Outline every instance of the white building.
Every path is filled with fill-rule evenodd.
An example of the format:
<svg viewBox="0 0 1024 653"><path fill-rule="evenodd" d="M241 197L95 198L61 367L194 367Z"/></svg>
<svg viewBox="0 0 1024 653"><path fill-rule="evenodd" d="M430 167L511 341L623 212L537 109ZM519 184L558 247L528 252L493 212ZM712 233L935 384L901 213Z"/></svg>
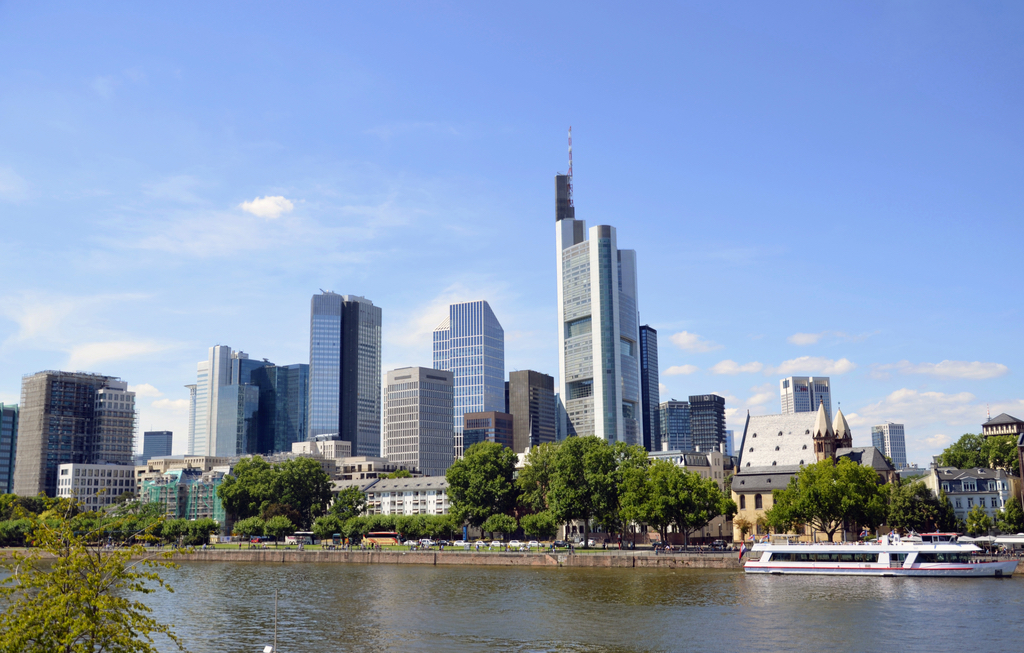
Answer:
<svg viewBox="0 0 1024 653"><path fill-rule="evenodd" d="M454 375L449 371L418 367L408 367L387 372L384 395L385 411L383 442L383 456L393 463L410 468L416 468L426 475L443 475L454 460L455 444L454 440L453 405Z"/></svg>
<svg viewBox="0 0 1024 653"><path fill-rule="evenodd" d="M431 476L427 477L379 480L363 489L367 497L366 514L399 515L441 515L448 514L449 506L447 491L448 485L445 476Z"/></svg>
<svg viewBox="0 0 1024 653"><path fill-rule="evenodd" d="M894 467L898 470L905 468L907 464L906 448L905 443L904 425L890 422L872 427L872 442L873 446L891 459Z"/></svg>
<svg viewBox="0 0 1024 653"><path fill-rule="evenodd" d="M792 376L780 380L781 412L785 414L816 412L820 404L824 404L827 418L832 421L830 381L829 377L802 377Z"/></svg>
<svg viewBox="0 0 1024 653"><path fill-rule="evenodd" d="M968 512L976 506L981 506L989 517L995 521L997 512L1004 508L1007 500L1020 493L1020 478L1009 475L1005 471L985 468L960 469L949 467L940 467L930 470L929 474L922 479L935 495L939 495L940 490L945 493L953 505L954 512L959 519L966 520Z"/></svg>
<svg viewBox="0 0 1024 653"><path fill-rule="evenodd" d="M621 441L636 445L642 443L642 426L636 252L618 249L616 229L604 224L587 229L584 221L575 219L572 203L570 175L556 175L556 249L559 345L559 393L566 407L566 435L596 435L610 442Z"/></svg>
<svg viewBox="0 0 1024 653"><path fill-rule="evenodd" d="M75 499L87 510L99 510L116 502L117 497L126 492L136 493L135 467L131 465L68 463L58 465L57 488L57 497Z"/></svg>

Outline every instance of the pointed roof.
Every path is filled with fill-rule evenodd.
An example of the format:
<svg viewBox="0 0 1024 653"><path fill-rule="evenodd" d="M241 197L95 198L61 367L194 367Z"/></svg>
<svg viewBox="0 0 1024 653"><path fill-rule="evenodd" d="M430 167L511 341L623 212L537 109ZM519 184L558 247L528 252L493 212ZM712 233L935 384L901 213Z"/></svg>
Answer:
<svg viewBox="0 0 1024 653"><path fill-rule="evenodd" d="M841 438L844 436L848 436L852 437L852 433L846 419L841 410L840 407L833 422L833 430L836 438Z"/></svg>
<svg viewBox="0 0 1024 653"><path fill-rule="evenodd" d="M983 426L1007 425L1024 423L1022 420L1004 413L1003 413L985 422Z"/></svg>
<svg viewBox="0 0 1024 653"><path fill-rule="evenodd" d="M818 410L813 433L814 437L832 437L834 433L828 420L823 401L819 403L819 410Z"/></svg>

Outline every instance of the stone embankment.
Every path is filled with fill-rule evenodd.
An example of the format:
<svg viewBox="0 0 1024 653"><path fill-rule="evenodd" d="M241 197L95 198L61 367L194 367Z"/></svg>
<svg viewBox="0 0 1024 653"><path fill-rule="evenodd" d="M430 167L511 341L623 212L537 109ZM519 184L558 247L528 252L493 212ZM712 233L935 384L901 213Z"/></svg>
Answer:
<svg viewBox="0 0 1024 653"><path fill-rule="evenodd" d="M319 563L452 565L530 566L612 568L707 568L738 569L742 567L736 553L673 554L655 555L651 552L602 552L571 554L565 552L547 553L494 553L415 551L305 551L278 549L241 550L217 549L175 555L175 560L181 562Z"/></svg>

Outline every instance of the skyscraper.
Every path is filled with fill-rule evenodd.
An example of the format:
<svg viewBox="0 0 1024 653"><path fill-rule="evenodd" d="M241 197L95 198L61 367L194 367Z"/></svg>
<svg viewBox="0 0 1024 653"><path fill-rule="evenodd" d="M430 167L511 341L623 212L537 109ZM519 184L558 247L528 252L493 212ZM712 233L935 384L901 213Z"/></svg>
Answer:
<svg viewBox="0 0 1024 653"><path fill-rule="evenodd" d="M514 418L511 414L493 411L478 413L464 413L464 420L463 439L465 449L469 449L473 445L484 441L497 443L509 448L513 448L513 430Z"/></svg>
<svg viewBox="0 0 1024 653"><path fill-rule="evenodd" d="M44 491L48 496L56 496L58 466L63 463L116 464L132 465L136 422L135 393L127 390L127 383L115 377L76 372L45 371L23 378L13 493L30 497Z"/></svg>
<svg viewBox="0 0 1024 653"><path fill-rule="evenodd" d="M716 450L721 451L725 444L725 401L723 397L711 394L711 395L689 396L691 432L694 449L701 452Z"/></svg>
<svg viewBox="0 0 1024 653"><path fill-rule="evenodd" d="M339 433L342 439L351 443L354 456L379 456L381 451L380 435L381 429L381 309L364 297L353 295L341 295L328 291L311 297L308 432L310 438L323 434Z"/></svg>
<svg viewBox="0 0 1024 653"><path fill-rule="evenodd" d="M17 447L18 423L18 405L5 405L0 402L0 492L9 493L13 492L13 481Z"/></svg>
<svg viewBox="0 0 1024 653"><path fill-rule="evenodd" d="M872 445L882 453L890 458L894 467L898 470L907 468L907 461L905 441L904 425L890 422L872 427Z"/></svg>
<svg viewBox="0 0 1024 653"><path fill-rule="evenodd" d="M659 443L663 450L674 451L693 451L693 443L690 420L690 406L688 402L674 400L661 403L659 407L659 426L660 430Z"/></svg>
<svg viewBox="0 0 1024 653"><path fill-rule="evenodd" d="M643 414L643 447L649 451L661 451L660 432L660 400L657 331L646 325L639 327L640 340L639 344L641 377L641 402Z"/></svg>
<svg viewBox="0 0 1024 653"><path fill-rule="evenodd" d="M819 404L823 404L825 408L827 419L832 420L830 385L830 377L800 377L792 376L780 380L780 390L782 414L791 414L801 412L817 412Z"/></svg>
<svg viewBox="0 0 1024 653"><path fill-rule="evenodd" d="M170 456L172 452L172 447L173 433L170 431L150 431L143 434L143 457L146 461L153 457Z"/></svg>
<svg viewBox="0 0 1024 653"><path fill-rule="evenodd" d="M386 372L384 432L382 454L393 464L417 468L426 475L443 475L454 460L453 398L454 376L450 371L418 367L408 367Z"/></svg>
<svg viewBox="0 0 1024 653"><path fill-rule="evenodd" d="M505 412L513 416L513 440L510 446L518 453L522 453L526 448L556 441L556 403L554 391L554 380L551 376L531 370L520 370L509 373L509 380L506 384L506 405Z"/></svg>
<svg viewBox="0 0 1024 653"><path fill-rule="evenodd" d="M235 385L246 385L250 383L252 370L272 364L268 361L252 359L245 352L232 350L230 346L218 345L209 348L207 360L197 363L197 382L194 388L190 386L189 423L187 451L188 455L207 456L229 456L252 452L248 450L238 451L234 449L238 441L238 390L230 390L230 395L222 402L221 395L225 388ZM228 414L222 418L219 411L223 405ZM246 434L247 446L251 444Z"/></svg>
<svg viewBox="0 0 1024 653"><path fill-rule="evenodd" d="M504 331L486 300L451 304L448 317L433 331L433 363L435 369L452 371L454 378L454 455L461 458L464 447L462 438L463 415L468 412L505 411L504 386Z"/></svg>
<svg viewBox="0 0 1024 653"><path fill-rule="evenodd" d="M259 403L257 423L257 439L255 447L257 453L274 453L291 451L291 444L308 438L309 366L303 363L284 366L269 366L258 368L251 373L251 381L259 390Z"/></svg>
<svg viewBox="0 0 1024 653"><path fill-rule="evenodd" d="M566 435L596 435L610 442L641 443L643 436L641 403L636 258L634 250L618 250L616 228L605 225L593 226L587 232L584 221L575 219L571 190L571 175L557 175L555 179L556 199L556 238L560 389L567 416Z"/></svg>

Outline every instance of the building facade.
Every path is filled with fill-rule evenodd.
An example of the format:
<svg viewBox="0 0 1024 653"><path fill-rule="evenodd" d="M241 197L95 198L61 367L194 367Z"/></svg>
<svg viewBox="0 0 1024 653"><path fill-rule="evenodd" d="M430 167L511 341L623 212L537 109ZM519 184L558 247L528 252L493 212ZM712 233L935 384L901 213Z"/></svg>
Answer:
<svg viewBox="0 0 1024 653"><path fill-rule="evenodd" d="M662 450L671 451L693 451L693 441L690 426L690 406L688 402L674 400L661 403L659 407L659 422L660 434L659 443Z"/></svg>
<svg viewBox="0 0 1024 653"><path fill-rule="evenodd" d="M641 402L636 251L618 249L616 228L600 224L587 230L584 221L575 219L571 193L571 175L557 175L555 179L556 195L556 249L559 355L559 393L564 403L567 418L566 435L596 435L610 442L621 441L631 444L642 444L643 420Z"/></svg>
<svg viewBox="0 0 1024 653"><path fill-rule="evenodd" d="M259 406L259 390L256 386L248 384L230 384L219 388L215 444L217 448L210 454L221 457L256 453L257 435L257 417Z"/></svg>
<svg viewBox="0 0 1024 653"><path fill-rule="evenodd" d="M304 363L284 366L267 366L254 370L251 374L251 383L258 388L258 404L256 453L274 453L291 450L292 443L306 440L308 436L309 378L309 366Z"/></svg>
<svg viewBox="0 0 1024 653"><path fill-rule="evenodd" d="M1007 501L1014 496L1020 496L1021 481L1019 477L1009 475L1005 471L986 468L959 469L950 467L940 467L929 470L928 475L922 479L937 497L940 491L944 492L952 504L957 518L965 521L970 510L976 506L982 507L995 524L997 520L997 513L1004 508Z"/></svg>
<svg viewBox="0 0 1024 653"><path fill-rule="evenodd" d="M463 417L465 413L505 411L504 384L504 331L486 300L450 305L449 316L433 331L433 364L435 369L448 370L454 374L455 398L453 422L455 438L454 453L456 458L461 457L464 449L463 436Z"/></svg>
<svg viewBox="0 0 1024 653"><path fill-rule="evenodd" d="M889 457L896 469L904 469L907 465L904 425L890 422L884 424L872 426L872 445L884 455Z"/></svg>
<svg viewBox="0 0 1024 653"><path fill-rule="evenodd" d="M18 422L18 405L5 405L0 402L0 493L13 493L14 470L17 450Z"/></svg>
<svg viewBox="0 0 1024 653"><path fill-rule="evenodd" d="M986 437L1013 435L1019 437L1024 435L1024 421L1002 412L1002 414L988 420L982 425L982 435Z"/></svg>
<svg viewBox="0 0 1024 653"><path fill-rule="evenodd" d="M143 434L143 458L147 460L151 457L168 456L172 454L173 431L150 431Z"/></svg>
<svg viewBox="0 0 1024 653"><path fill-rule="evenodd" d="M187 454L196 456L235 455L249 453L247 449L237 450L239 425L237 420L239 396L247 397L247 391L241 390L236 386L250 386L253 371L273 364L265 360L252 359L244 351L233 351L230 346L218 345L209 348L207 360L197 363L197 384L185 386L190 390L189 421L189 431L187 439ZM247 441L247 446L255 446L254 425L253 434ZM225 392L231 396L221 399ZM221 408L228 412L222 416Z"/></svg>
<svg viewBox="0 0 1024 653"><path fill-rule="evenodd" d="M514 419L511 414L494 411L471 413L464 413L464 427L463 436L465 449L484 441L497 443L512 449L514 441Z"/></svg>
<svg viewBox="0 0 1024 653"><path fill-rule="evenodd" d="M342 439L352 443L355 455L379 456L381 452L381 309L364 297L324 292L311 299L308 430L309 437L340 432Z"/></svg>
<svg viewBox="0 0 1024 653"><path fill-rule="evenodd" d="M66 463L109 464L132 465L136 428L135 393L127 390L127 383L115 377L77 372L46 371L22 378L22 399L19 405L19 424L13 493L30 497L44 491L48 496L56 496L58 465Z"/></svg>
<svg viewBox="0 0 1024 653"><path fill-rule="evenodd" d="M378 514L385 515L448 515L449 507L447 492L448 487L447 480L443 475L414 478L390 479L381 479L363 488L366 498L365 514L370 515Z"/></svg>
<svg viewBox="0 0 1024 653"><path fill-rule="evenodd" d="M212 518L221 525L222 533L226 531L226 514L217 491L225 475L223 470L204 471L196 468L174 468L165 473L143 481L139 485L139 496L144 501L161 505L163 516L168 519L194 519Z"/></svg>
<svg viewBox="0 0 1024 653"><path fill-rule="evenodd" d="M828 420L832 419L830 383L829 377L802 377L792 376L780 380L780 392L782 408L782 414L789 414L805 412L816 412L820 404L824 404Z"/></svg>
<svg viewBox="0 0 1024 653"><path fill-rule="evenodd" d="M719 395L706 395L690 396L689 399L691 436L694 450L704 452L715 450L721 451L725 444L725 399Z"/></svg>
<svg viewBox="0 0 1024 653"><path fill-rule="evenodd" d="M385 392L385 410L383 456L395 464L416 468L426 475L443 475L454 460L454 375L451 371L417 367L408 367L387 372Z"/></svg>
<svg viewBox="0 0 1024 653"><path fill-rule="evenodd" d="M116 503L119 496L123 493L136 493L135 469L134 465L66 463L58 465L57 486L56 496L75 500L85 509L95 511Z"/></svg>
<svg viewBox="0 0 1024 653"><path fill-rule="evenodd" d="M509 380L505 385L506 402L505 413L512 415L514 433L512 447L518 454L529 447L557 441L557 408L554 390L554 380L551 376L530 370L509 372Z"/></svg>
<svg viewBox="0 0 1024 653"><path fill-rule="evenodd" d="M659 368L658 363L658 351L657 330L643 324L639 329L640 372L641 376L641 404L643 416L643 445L647 451L661 451Z"/></svg>

